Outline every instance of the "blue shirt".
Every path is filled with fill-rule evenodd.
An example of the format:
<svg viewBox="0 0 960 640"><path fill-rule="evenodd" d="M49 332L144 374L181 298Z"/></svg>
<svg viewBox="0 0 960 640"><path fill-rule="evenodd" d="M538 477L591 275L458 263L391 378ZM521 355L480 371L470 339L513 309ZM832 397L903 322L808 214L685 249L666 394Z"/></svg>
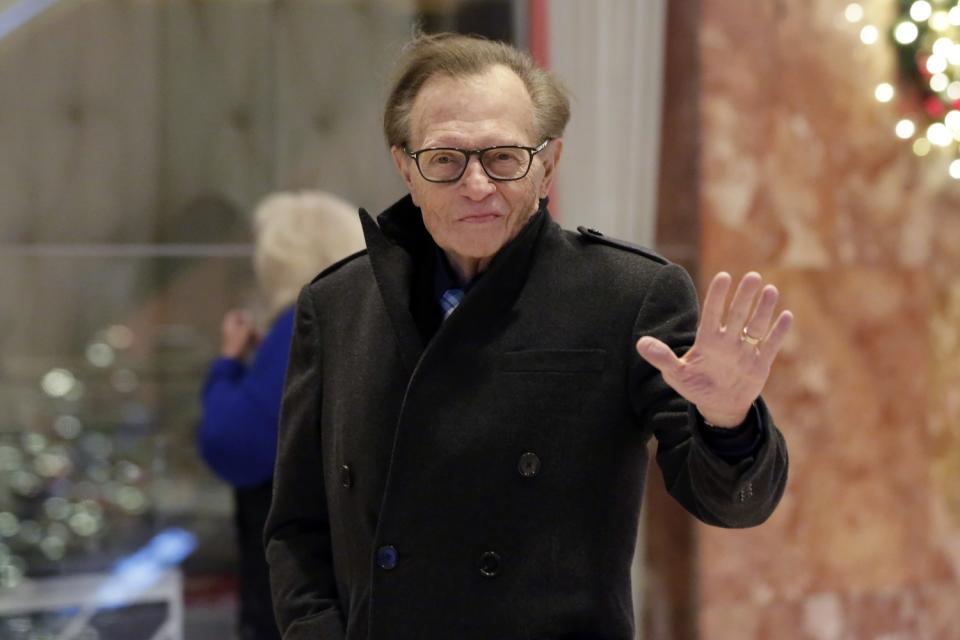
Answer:
<svg viewBox="0 0 960 640"><path fill-rule="evenodd" d="M219 477L236 487L247 487L261 485L271 480L275 462L282 390L292 338L295 310L291 307L276 318L249 366L239 359L220 357L212 363L202 393L203 415L198 437L200 452L204 460Z"/></svg>
<svg viewBox="0 0 960 640"><path fill-rule="evenodd" d="M464 285L460 284L454 271L444 251L436 246L433 276L433 294L438 303L446 290L456 288L463 290L465 294L472 288L482 274L478 274Z"/></svg>

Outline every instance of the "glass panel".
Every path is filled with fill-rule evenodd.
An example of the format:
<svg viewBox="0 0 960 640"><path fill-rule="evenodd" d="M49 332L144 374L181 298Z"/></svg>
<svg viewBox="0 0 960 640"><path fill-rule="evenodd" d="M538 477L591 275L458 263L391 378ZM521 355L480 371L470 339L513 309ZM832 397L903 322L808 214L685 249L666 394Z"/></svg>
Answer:
<svg viewBox="0 0 960 640"><path fill-rule="evenodd" d="M196 536L196 549L183 566L188 575L227 575L235 565L235 550L222 541L232 535L232 498L229 488L209 472L197 454L195 435L199 412L199 394L207 366L218 350L221 312L235 306L250 306L253 278L248 254L231 257L163 257L46 255L0 255L0 374L0 585L14 591L1 599L11 608L24 577L40 578L110 572L118 561L144 547L159 532L177 526ZM1 620L38 632L67 620L53 607L50 620L39 612ZM144 603L133 602L124 616L147 619ZM229 611L220 618L219 629L233 627ZM11 635L0 625L0 637L44 637ZM171 597L181 598L179 581ZM125 618L117 611L111 625Z"/></svg>
<svg viewBox="0 0 960 640"><path fill-rule="evenodd" d="M234 627L235 547L232 491L200 461L195 441L201 388L209 362L218 354L222 313L233 307L256 307L250 255L249 211L269 191L324 187L376 212L404 193L380 134L380 103L397 45L408 37L420 2L363 3L306 0L204 3L174 0L121 4L104 0L83 3L41 0L50 10L4 37L0 47L0 87L6 88L0 128L0 447L0 638L51 638L74 625L75 637L134 640L133 628L145 638L229 638ZM195 537L196 547L182 546L183 572L163 573L133 601L113 610L76 608L104 589L100 576L117 574L118 562L148 547L159 533L178 527ZM448 12L427 16L454 29L476 24L510 29L507 15L522 3L500 2L449 3ZM29 589L25 579L50 581ZM165 538L168 551L183 542ZM0 16L11 5L0 0ZM166 636L157 628L167 618Z"/></svg>
<svg viewBox="0 0 960 640"><path fill-rule="evenodd" d="M0 256L0 271L8 276L0 280L0 406L5 407L0 420L0 538L7 551L0 554L0 573L8 586L14 586L22 570L34 575L106 570L119 558L139 548L158 530L175 524L199 531L229 528L230 497L199 461L194 441L204 372L219 346L219 321L222 309L249 304L253 278L248 257L212 258L61 257ZM200 545L194 563L213 565L224 545ZM211 518L219 522L196 526L199 521Z"/></svg>

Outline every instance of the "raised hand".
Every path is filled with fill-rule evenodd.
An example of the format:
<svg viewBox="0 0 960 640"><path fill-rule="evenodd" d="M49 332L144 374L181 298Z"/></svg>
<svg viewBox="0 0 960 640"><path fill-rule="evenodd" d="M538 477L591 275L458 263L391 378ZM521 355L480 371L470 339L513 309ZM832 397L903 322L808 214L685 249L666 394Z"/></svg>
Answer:
<svg viewBox="0 0 960 640"><path fill-rule="evenodd" d="M718 427L735 427L743 422L752 404L760 394L767 380L772 364L789 332L793 319L791 311L782 311L774 322L773 315L779 295L773 284L764 286L760 274L751 271L742 278L725 315L726 302L732 280L729 274L722 272L714 276L704 300L700 323L693 346L679 359L664 342L650 336L641 337L635 346L641 357L659 370L667 384L694 405L707 422Z"/></svg>
<svg viewBox="0 0 960 640"><path fill-rule="evenodd" d="M242 358L249 354L259 343L260 338L256 330L252 315L249 311L236 309L227 312L223 319L221 327L221 355L230 358Z"/></svg>

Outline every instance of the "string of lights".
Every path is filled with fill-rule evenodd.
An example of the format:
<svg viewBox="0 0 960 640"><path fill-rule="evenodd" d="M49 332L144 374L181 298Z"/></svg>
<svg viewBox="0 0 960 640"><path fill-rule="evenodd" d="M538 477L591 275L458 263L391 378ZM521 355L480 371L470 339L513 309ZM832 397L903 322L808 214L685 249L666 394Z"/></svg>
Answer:
<svg viewBox="0 0 960 640"><path fill-rule="evenodd" d="M866 3L854 2L846 6L843 17L850 23L859 26L859 38L866 46L877 46L883 36L895 47L898 78L893 82L882 82L875 87L874 98L881 103L889 103L896 99L902 115L893 127L896 137L912 143L912 151L920 157L933 153L945 153L950 158L949 171L952 178L960 180L960 0L896 0L895 18L889 26L878 26L879 20L873 19Z"/></svg>

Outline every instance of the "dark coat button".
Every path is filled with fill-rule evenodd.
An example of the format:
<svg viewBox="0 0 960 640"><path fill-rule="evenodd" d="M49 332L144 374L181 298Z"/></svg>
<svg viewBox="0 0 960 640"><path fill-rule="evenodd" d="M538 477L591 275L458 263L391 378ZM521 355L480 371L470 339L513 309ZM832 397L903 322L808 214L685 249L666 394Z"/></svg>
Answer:
<svg viewBox="0 0 960 640"><path fill-rule="evenodd" d="M488 578L495 577L500 571L500 557L496 552L488 551L481 554L479 566L481 575Z"/></svg>
<svg viewBox="0 0 960 640"><path fill-rule="evenodd" d="M396 567L398 560L398 551L391 545L386 545L379 548L376 553L376 559L379 567L385 570L390 570Z"/></svg>
<svg viewBox="0 0 960 640"><path fill-rule="evenodd" d="M352 485L352 479L351 470L349 465L343 465L340 470L340 481L343 487L349 489Z"/></svg>
<svg viewBox="0 0 960 640"><path fill-rule="evenodd" d="M518 465L518 469L521 475L528 478L537 475L541 466L541 462L539 458L535 453L528 452L521 455Z"/></svg>

